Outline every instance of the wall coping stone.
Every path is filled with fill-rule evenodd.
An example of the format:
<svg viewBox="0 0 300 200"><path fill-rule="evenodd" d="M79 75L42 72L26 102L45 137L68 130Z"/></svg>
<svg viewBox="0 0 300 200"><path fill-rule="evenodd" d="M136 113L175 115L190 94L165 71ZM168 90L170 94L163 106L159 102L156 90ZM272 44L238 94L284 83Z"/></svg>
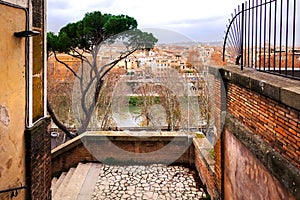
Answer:
<svg viewBox="0 0 300 200"><path fill-rule="evenodd" d="M62 144L51 150L51 157L52 159L66 152L75 147L81 143L81 138L85 136L87 134L85 133L82 134L70 140L63 144Z"/></svg>
<svg viewBox="0 0 300 200"><path fill-rule="evenodd" d="M120 142L120 138L122 138L122 140L129 141L158 141L158 137L160 140L164 140L168 139L169 140L175 137L176 137L176 140L185 139L188 137L193 138L193 136L191 133L190 135L183 132L153 132L135 131L137 132L131 131L88 131L80 135L53 149L52 148L51 155L52 159L66 152L80 144L81 144L84 139L85 138L89 138L93 137L93 139L102 140L104 140L108 138L111 140L115 140L116 137Z"/></svg>
<svg viewBox="0 0 300 200"><path fill-rule="evenodd" d="M277 75L267 73L258 71L252 68L245 68L242 70L236 66L209 66L209 72L216 76L221 75L224 80L232 82L243 87L247 88L260 94L282 103L288 106L297 110L300 110L300 81L293 79Z"/></svg>
<svg viewBox="0 0 300 200"><path fill-rule="evenodd" d="M213 174L215 173L215 160L211 157L210 152L210 150L214 148L211 143L206 139L208 138L194 138L193 141L193 143L197 152L198 152L200 156L205 163L209 171Z"/></svg>

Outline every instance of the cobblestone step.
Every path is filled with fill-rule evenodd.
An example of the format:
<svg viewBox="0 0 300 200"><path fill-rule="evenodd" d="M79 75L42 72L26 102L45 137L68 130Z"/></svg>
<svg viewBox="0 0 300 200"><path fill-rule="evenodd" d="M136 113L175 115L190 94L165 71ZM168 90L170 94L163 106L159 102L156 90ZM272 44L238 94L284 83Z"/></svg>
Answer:
<svg viewBox="0 0 300 200"><path fill-rule="evenodd" d="M103 165L102 173L99 174L99 177L91 200L114 199L141 199L145 200L162 199L168 200L177 199L189 199L198 200L207 198L206 194L199 179L196 179L196 173L194 170L181 166L150 165L148 166L113 166Z"/></svg>

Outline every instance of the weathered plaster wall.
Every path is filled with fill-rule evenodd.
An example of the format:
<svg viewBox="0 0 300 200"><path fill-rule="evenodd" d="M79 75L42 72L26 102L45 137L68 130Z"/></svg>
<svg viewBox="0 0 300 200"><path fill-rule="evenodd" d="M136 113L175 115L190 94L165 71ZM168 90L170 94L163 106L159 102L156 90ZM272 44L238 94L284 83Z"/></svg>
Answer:
<svg viewBox="0 0 300 200"><path fill-rule="evenodd" d="M262 199L266 200L281 199L295 199L271 174L255 156L235 137L230 132L226 130L224 135L225 135L224 143L225 147L224 158L224 199L228 200L233 199L247 199L251 200Z"/></svg>
<svg viewBox="0 0 300 200"><path fill-rule="evenodd" d="M24 138L25 116L25 39L21 39L14 37L14 32L24 30L25 28L25 14L23 10L8 7L0 4L0 41L0 56L1 60L0 65L0 78L1 82L0 87L0 190L7 189L13 187L20 187L21 185L25 185L25 159ZM23 199L25 194L24 190L19 192L18 199ZM1 194L0 199L5 198L5 195L10 195L9 194Z"/></svg>

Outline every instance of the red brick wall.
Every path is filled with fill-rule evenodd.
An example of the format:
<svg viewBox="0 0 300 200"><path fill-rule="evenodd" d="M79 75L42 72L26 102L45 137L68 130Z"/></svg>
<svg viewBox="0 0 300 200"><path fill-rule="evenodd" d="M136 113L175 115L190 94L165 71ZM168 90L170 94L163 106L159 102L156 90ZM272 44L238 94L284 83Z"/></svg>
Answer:
<svg viewBox="0 0 300 200"><path fill-rule="evenodd" d="M222 125L221 120L221 99L222 92L221 87L221 83L220 79L216 79L215 77L214 84L214 114L215 124L217 132L216 135L217 136L216 139L214 148L215 154L215 172L216 184L219 191L221 194L222 188L222 167L221 140Z"/></svg>
<svg viewBox="0 0 300 200"><path fill-rule="evenodd" d="M222 110L225 110L226 99L225 96L225 89L223 86L223 82L219 74L217 76L213 75L209 75L209 82L211 86L210 94L212 98L211 105L213 113L212 118L213 116L214 124L216 129L215 136L215 140L213 144L215 157L214 158L215 163L214 164L214 170L208 169L207 162L206 158L202 157L196 148L195 152L195 165L199 173L199 175L204 184L206 185L208 193L214 198L219 198L222 194L222 182L223 178L222 165L222 146L221 137L223 125L222 118L221 119L222 114Z"/></svg>
<svg viewBox="0 0 300 200"><path fill-rule="evenodd" d="M219 194L216 188L215 184L216 182L213 172L210 171L207 166L205 161L196 150L195 157L195 166L197 170L199 175L202 182L206 187L207 191L209 194L213 199L217 199L219 196Z"/></svg>
<svg viewBox="0 0 300 200"><path fill-rule="evenodd" d="M27 186L26 199L32 199L47 200L51 198L51 194L50 190L51 184L51 158L50 139L50 135L48 131L48 126L50 122L50 118L46 120L41 120L40 122L30 129L25 130L26 154L26 184Z"/></svg>
<svg viewBox="0 0 300 200"><path fill-rule="evenodd" d="M264 140L292 164L298 168L300 168L300 118L299 111L288 107L273 100L265 97L249 90L231 83L229 83L228 86L227 102L228 110L233 116L245 125L256 134L260 135Z"/></svg>
<svg viewBox="0 0 300 200"><path fill-rule="evenodd" d="M214 116L215 124L217 131L217 135L220 136L222 130L221 129L221 96L222 92L221 91L221 83L220 79L214 78L214 96L213 100L214 106L213 104L214 112Z"/></svg>
<svg viewBox="0 0 300 200"><path fill-rule="evenodd" d="M222 156L221 151L222 151L221 148L221 140L218 140L214 147L215 153L215 172L216 184L219 192L222 193L222 181L223 177L222 172L223 174L222 169L222 159L221 154Z"/></svg>
<svg viewBox="0 0 300 200"><path fill-rule="evenodd" d="M80 162L90 162L97 161L83 145L84 144L80 143L74 147L62 153L51 160L52 162L52 176L56 176L60 173L64 171L68 171L71 167L75 167Z"/></svg>
<svg viewBox="0 0 300 200"><path fill-rule="evenodd" d="M260 90L254 87L256 81L237 73L230 72L224 73L223 77L226 82L226 91L222 87L222 78L218 80L218 73L212 69L211 72L216 76L211 76L210 80L213 84L213 109L216 131L216 138L214 146L215 155L214 162L214 168L207 164L207 160L198 155L197 151L195 151L195 164L199 172L201 178L211 196L215 198L214 194L219 193L220 197L224 199L245 199L251 196L259 198L265 195L270 199L282 196L285 198L288 196L292 199L294 194L296 198L298 194L294 185L298 183L297 169L300 169L300 115L299 110L289 107L270 98L261 94L271 95L270 85L268 90L261 93L254 92ZM229 143L225 143L225 130L223 130L223 116L225 109L227 113L225 127L230 128L232 135L238 136L237 143L242 150L241 154L236 156L233 144ZM241 174L238 179L233 172L238 170L238 166L233 171L231 168L234 161L239 162L239 157L243 160L253 160L253 167L240 163L240 168L250 170L250 172L244 171L239 171ZM252 176L261 173L265 176L261 179L253 179ZM249 134L245 138L244 130L249 130ZM250 193L257 190L258 192L256 196ZM243 193L243 187L245 187L248 193ZM264 183L267 176L269 185ZM235 155L232 161L230 157L231 154ZM256 185L265 185L263 189ZM233 121L226 121L229 116ZM253 137L253 133L259 136L261 137ZM225 163L225 155L227 155L227 159ZM248 185L253 188L247 188ZM274 190L274 194L267 194L273 192Z"/></svg>

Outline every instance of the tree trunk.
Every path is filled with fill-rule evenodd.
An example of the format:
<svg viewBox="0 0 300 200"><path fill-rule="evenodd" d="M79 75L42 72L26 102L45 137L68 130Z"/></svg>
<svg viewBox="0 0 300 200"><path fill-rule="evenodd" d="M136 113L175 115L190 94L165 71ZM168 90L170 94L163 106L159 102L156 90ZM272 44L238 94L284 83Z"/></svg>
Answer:
<svg viewBox="0 0 300 200"><path fill-rule="evenodd" d="M85 132L86 131L91 119L93 111L91 113L89 110L89 112L85 118L80 128L79 127L77 134L78 132L78 136L79 135Z"/></svg>
<svg viewBox="0 0 300 200"><path fill-rule="evenodd" d="M77 136L73 134L72 134L65 125L62 124L57 118L51 106L49 101L47 99L47 110L49 114L50 115L52 120L57 127L64 132L67 136L68 137L71 139Z"/></svg>
<svg viewBox="0 0 300 200"><path fill-rule="evenodd" d="M84 114L86 115L84 120L81 126L78 130L77 134L79 135L83 133L87 130L89 124L92 116L94 112L96 106L99 98L100 91L102 88L104 81L100 79L98 79L96 84L94 98L94 102L90 105L88 111ZM83 104L82 106L84 106Z"/></svg>

